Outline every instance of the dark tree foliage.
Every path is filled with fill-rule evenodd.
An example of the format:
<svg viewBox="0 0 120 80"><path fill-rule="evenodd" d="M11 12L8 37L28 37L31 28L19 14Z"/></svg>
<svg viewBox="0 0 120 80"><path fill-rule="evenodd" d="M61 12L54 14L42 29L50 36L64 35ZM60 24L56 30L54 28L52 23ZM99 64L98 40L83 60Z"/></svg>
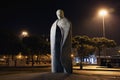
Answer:
<svg viewBox="0 0 120 80"><path fill-rule="evenodd" d="M13 54L11 55L19 53L21 51L22 47L21 41L20 40L17 35L14 35L16 34L12 31L4 29L0 29L0 54L7 54L8 55Z"/></svg>

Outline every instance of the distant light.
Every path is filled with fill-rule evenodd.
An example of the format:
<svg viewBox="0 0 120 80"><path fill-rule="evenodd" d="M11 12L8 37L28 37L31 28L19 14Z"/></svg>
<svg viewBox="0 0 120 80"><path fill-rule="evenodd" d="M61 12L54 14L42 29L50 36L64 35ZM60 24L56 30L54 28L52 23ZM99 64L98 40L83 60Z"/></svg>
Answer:
<svg viewBox="0 0 120 80"><path fill-rule="evenodd" d="M6 58L6 56L3 56L3 58Z"/></svg>
<svg viewBox="0 0 120 80"><path fill-rule="evenodd" d="M25 56L25 58L28 58L28 56Z"/></svg>
<svg viewBox="0 0 120 80"><path fill-rule="evenodd" d="M75 55L71 54L71 58L75 57L73 56Z"/></svg>
<svg viewBox="0 0 120 80"><path fill-rule="evenodd" d="M18 58L16 59L21 59L22 57L21 52L16 56Z"/></svg>
<svg viewBox="0 0 120 80"><path fill-rule="evenodd" d="M117 51L120 53L120 50Z"/></svg>
<svg viewBox="0 0 120 80"><path fill-rule="evenodd" d="M35 55L35 59L36 58L39 56Z"/></svg>
<svg viewBox="0 0 120 80"><path fill-rule="evenodd" d="M104 16L108 14L107 10L103 9L104 10L100 10L99 13L100 16Z"/></svg>
<svg viewBox="0 0 120 80"><path fill-rule="evenodd" d="M21 35L24 37L28 36L28 32L27 31L23 31Z"/></svg>
<svg viewBox="0 0 120 80"><path fill-rule="evenodd" d="M23 57L20 55L16 57L19 59L21 59Z"/></svg>

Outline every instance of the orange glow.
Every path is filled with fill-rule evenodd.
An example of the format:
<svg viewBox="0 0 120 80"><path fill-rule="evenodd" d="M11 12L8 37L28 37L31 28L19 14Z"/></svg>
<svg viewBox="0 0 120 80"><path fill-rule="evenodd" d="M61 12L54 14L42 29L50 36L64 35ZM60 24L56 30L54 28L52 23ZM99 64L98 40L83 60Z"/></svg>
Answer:
<svg viewBox="0 0 120 80"><path fill-rule="evenodd" d="M73 56L75 55L71 54L71 58L75 57Z"/></svg>

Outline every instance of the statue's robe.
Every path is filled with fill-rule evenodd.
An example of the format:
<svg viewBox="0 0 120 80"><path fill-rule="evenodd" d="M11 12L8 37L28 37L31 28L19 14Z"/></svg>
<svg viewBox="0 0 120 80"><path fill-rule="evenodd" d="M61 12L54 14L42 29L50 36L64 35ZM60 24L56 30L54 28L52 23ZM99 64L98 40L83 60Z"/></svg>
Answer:
<svg viewBox="0 0 120 80"><path fill-rule="evenodd" d="M54 22L51 28L50 35L51 50L52 66L52 72L61 72L68 73L72 73L72 66L71 53L72 43L71 45L72 31L72 26L70 22L65 18L61 18L63 19L59 19Z"/></svg>

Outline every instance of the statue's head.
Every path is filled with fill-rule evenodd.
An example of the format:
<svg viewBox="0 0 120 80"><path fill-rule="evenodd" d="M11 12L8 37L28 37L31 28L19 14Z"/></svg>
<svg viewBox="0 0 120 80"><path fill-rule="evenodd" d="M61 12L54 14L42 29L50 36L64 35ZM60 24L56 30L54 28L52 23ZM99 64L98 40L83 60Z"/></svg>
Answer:
<svg viewBox="0 0 120 80"><path fill-rule="evenodd" d="M58 18L59 19L64 18L64 11L60 9L59 8L56 12L56 14Z"/></svg>

